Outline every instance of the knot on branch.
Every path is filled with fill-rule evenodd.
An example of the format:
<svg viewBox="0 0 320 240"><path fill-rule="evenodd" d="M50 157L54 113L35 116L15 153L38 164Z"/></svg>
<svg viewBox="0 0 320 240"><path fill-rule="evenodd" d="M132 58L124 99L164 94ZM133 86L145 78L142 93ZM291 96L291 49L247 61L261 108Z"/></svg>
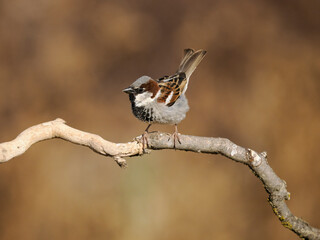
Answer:
<svg viewBox="0 0 320 240"><path fill-rule="evenodd" d="M273 190L269 195L269 200L273 202L279 201L290 200L290 194L287 190L285 186L283 186L279 189L273 189Z"/></svg>
<svg viewBox="0 0 320 240"><path fill-rule="evenodd" d="M250 164L254 167L258 167L262 162L262 158L264 154L260 156L257 152L249 148L247 150L247 156L249 164ZM265 154L266 156L266 153Z"/></svg>
<svg viewBox="0 0 320 240"><path fill-rule="evenodd" d="M7 150L5 148L1 147L0 148L0 163L6 162L7 161L6 156Z"/></svg>
<svg viewBox="0 0 320 240"><path fill-rule="evenodd" d="M291 200L290 199L290 194L287 190L287 185L286 181L282 180L283 179L278 178L277 184L270 186L265 186L267 191L269 194L269 199L274 202L277 201Z"/></svg>
<svg viewBox="0 0 320 240"><path fill-rule="evenodd" d="M122 168L127 168L127 163L125 159L118 156L114 156L113 158L118 165Z"/></svg>

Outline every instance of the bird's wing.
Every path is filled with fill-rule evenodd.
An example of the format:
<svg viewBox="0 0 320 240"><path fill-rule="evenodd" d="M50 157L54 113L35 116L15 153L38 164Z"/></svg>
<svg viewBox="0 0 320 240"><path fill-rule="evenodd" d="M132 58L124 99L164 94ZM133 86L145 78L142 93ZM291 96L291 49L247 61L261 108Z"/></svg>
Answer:
<svg viewBox="0 0 320 240"><path fill-rule="evenodd" d="M170 107L177 101L182 94L184 94L187 89L189 79L191 75L204 57L207 52L203 50L199 50L195 51L192 49L184 49L184 55L178 69L176 74L171 76L166 76L157 80L161 91L157 101L165 104Z"/></svg>
<svg viewBox="0 0 320 240"><path fill-rule="evenodd" d="M165 103L166 105L170 107L170 106L175 105L174 104L184 91L183 91L187 84L187 79L185 73L181 72L171 76L166 76L157 80L161 91L157 101L161 103Z"/></svg>

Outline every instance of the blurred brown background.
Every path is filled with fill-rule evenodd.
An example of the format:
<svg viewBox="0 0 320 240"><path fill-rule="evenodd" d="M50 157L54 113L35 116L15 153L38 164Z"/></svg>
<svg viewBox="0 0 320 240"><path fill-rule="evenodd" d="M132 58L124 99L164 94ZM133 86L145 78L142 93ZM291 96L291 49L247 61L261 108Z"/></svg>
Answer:
<svg viewBox="0 0 320 240"><path fill-rule="evenodd" d="M292 212L320 228L320 161L318 153L320 138L320 2L316 0L275 1L265 0L225 1L220 0L184 1L91 1L59 0L51 1L1 0L0 5L0 142L9 141L27 127L59 117L65 119L70 126L94 133L114 142L125 142L142 133L147 125L132 117L128 96L120 91L142 75L148 75L155 78L175 72L185 48L205 49L209 52L192 77L187 93L191 109L186 118L179 126L180 133L187 134L228 138L240 145L268 153L269 162L279 176L287 181L292 197L288 204ZM129 169L121 170L111 159L102 157L85 148L59 140L51 140L34 145L27 153L0 166L0 239L186 239L296 239L296 235L283 228L267 202L267 195L258 179L246 167L219 156L173 151L153 151L150 155L129 159ZM172 132L173 126L153 126L153 130Z"/></svg>

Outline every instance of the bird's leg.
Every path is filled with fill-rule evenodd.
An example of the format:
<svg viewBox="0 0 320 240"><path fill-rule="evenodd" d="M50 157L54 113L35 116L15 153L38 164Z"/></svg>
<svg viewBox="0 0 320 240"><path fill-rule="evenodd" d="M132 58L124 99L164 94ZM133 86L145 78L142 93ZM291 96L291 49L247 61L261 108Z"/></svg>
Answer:
<svg viewBox="0 0 320 240"><path fill-rule="evenodd" d="M148 133L149 133L148 131L151 125L152 124L149 124L142 135L142 140L143 148L143 152L147 147L148 149Z"/></svg>
<svg viewBox="0 0 320 240"><path fill-rule="evenodd" d="M175 125L175 131L170 137L168 140L168 142L171 138L172 136L173 138L174 144L174 148L176 148L176 142L177 140L180 145L181 143L179 136L177 125L176 123Z"/></svg>

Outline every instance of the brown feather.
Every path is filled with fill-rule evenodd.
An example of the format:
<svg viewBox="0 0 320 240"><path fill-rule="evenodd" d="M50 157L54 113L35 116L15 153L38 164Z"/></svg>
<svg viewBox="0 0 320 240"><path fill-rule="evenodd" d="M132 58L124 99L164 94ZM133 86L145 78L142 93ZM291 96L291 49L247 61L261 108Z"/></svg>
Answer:
<svg viewBox="0 0 320 240"><path fill-rule="evenodd" d="M152 79L151 79L146 83L141 85L140 87L145 89L147 91L151 92L153 95L150 97L153 98L155 97L157 93L160 88L158 83Z"/></svg>
<svg viewBox="0 0 320 240"><path fill-rule="evenodd" d="M157 101L160 103L165 103L172 92L173 92L172 96L170 100L167 104L169 107L173 105L186 90L188 83L189 78L198 65L204 57L207 52L203 50L199 50L195 51L192 49L184 49L184 55L181 62L178 70L176 74L171 76L165 76L157 80L161 93Z"/></svg>
<svg viewBox="0 0 320 240"><path fill-rule="evenodd" d="M169 77L166 77L158 80L159 86L161 91L161 95L159 97L157 101L164 104L170 95L172 91L173 93L169 103L167 103L167 106L172 106L180 96L185 86L186 86L187 80L184 73L180 73Z"/></svg>

